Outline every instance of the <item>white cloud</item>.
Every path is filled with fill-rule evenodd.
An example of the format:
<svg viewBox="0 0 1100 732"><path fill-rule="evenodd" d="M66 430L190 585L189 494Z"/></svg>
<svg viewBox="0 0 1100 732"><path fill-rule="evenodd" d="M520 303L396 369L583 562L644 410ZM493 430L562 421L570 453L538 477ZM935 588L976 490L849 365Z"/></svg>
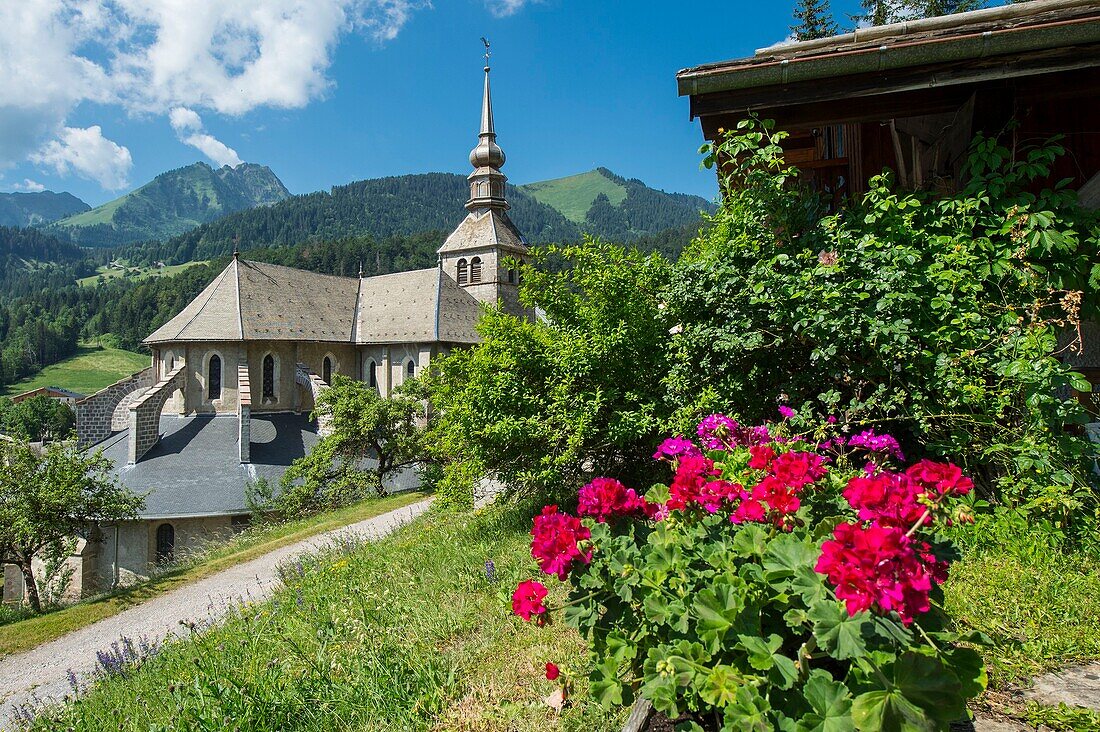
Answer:
<svg viewBox="0 0 1100 732"><path fill-rule="evenodd" d="M23 183L17 183L11 184L10 188L15 191L34 192L40 192L46 189L45 185L42 184L30 179L24 179Z"/></svg>
<svg viewBox="0 0 1100 732"><path fill-rule="evenodd" d="M170 110L169 117L171 126L178 134L188 130L201 130L202 126L201 117L194 111L185 107L175 107Z"/></svg>
<svg viewBox="0 0 1100 732"><path fill-rule="evenodd" d="M235 151L211 135L204 133L196 133L180 139L185 143L198 149L219 166L228 165L235 168L243 162Z"/></svg>
<svg viewBox="0 0 1100 732"><path fill-rule="evenodd" d="M505 17L513 15L523 9L527 4L541 1L539 0L486 0L486 4L491 13L498 17Z"/></svg>
<svg viewBox="0 0 1100 732"><path fill-rule="evenodd" d="M88 128L65 127L57 140L52 141L28 157L32 162L49 167L62 176L72 173L96 181L106 190L117 190L129 186L128 175L132 167L132 159L129 150L104 137L100 126L94 125Z"/></svg>
<svg viewBox="0 0 1100 732"><path fill-rule="evenodd" d="M177 107L170 110L169 117L171 125L176 132L179 140L198 149L219 166L228 165L234 168L242 162L236 151L204 131L200 115L191 109L184 107Z"/></svg>
<svg viewBox="0 0 1100 732"><path fill-rule="evenodd" d="M63 124L77 104L88 101L119 105L131 115L170 114L174 108L200 109L238 116L260 107L299 108L326 93L332 83L327 74L336 45L344 34L355 31L382 43L395 38L417 10L431 6L428 0L145 0L0 0L0 169L26 157L51 136L69 134ZM192 143L209 154L218 146L202 138ZM64 136L56 143L65 150Z"/></svg>

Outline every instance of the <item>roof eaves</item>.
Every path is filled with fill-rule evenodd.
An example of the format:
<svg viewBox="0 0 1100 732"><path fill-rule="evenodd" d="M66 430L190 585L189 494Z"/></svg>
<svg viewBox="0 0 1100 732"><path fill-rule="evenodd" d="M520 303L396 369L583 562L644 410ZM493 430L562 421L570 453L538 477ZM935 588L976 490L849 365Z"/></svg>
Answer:
<svg viewBox="0 0 1100 732"><path fill-rule="evenodd" d="M758 56L683 70L677 74L678 93L682 96L773 86L782 86L828 78L866 73L885 72L926 64L955 62L1027 51L1034 51L1100 42L1100 9L1089 15L1060 21L941 36L906 39L904 35L895 37L896 42L848 48L834 44L813 47L814 53L802 56L764 57ZM846 35L834 40L845 40Z"/></svg>

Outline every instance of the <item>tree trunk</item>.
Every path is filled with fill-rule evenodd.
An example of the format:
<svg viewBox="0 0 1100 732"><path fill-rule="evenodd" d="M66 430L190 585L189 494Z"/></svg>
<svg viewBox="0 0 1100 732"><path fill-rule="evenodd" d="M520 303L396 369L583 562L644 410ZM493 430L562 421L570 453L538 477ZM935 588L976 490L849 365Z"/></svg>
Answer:
<svg viewBox="0 0 1100 732"><path fill-rule="evenodd" d="M27 597L32 610L36 612L41 612L41 605L37 585L32 569L32 555L26 555L25 558L20 558L18 565L21 569L26 587Z"/></svg>

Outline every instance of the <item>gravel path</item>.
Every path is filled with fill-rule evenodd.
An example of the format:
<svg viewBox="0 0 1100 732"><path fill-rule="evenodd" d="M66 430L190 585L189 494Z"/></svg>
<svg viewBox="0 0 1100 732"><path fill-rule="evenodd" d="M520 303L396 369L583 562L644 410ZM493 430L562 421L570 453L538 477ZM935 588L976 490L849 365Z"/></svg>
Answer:
<svg viewBox="0 0 1100 732"><path fill-rule="evenodd" d="M122 637L158 639L186 632L182 622L200 622L219 619L228 608L241 601L254 601L268 597L278 586L277 565L292 557L319 549L338 536L357 535L367 539L376 539L397 529L425 511L431 503L426 500L273 551L263 556L194 582L24 653L0 659L0 730L12 726L14 711L21 705L61 699L71 691L68 676L69 669L84 678L95 669L97 651L104 650Z"/></svg>

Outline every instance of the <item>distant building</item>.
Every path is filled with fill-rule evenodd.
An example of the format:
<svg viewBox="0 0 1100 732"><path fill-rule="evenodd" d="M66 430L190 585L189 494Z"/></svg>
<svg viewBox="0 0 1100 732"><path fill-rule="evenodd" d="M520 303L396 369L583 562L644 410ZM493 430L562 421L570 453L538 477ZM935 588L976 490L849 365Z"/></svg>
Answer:
<svg viewBox="0 0 1100 732"><path fill-rule="evenodd" d="M105 526L71 560L77 569L74 594L84 594L148 575L152 567L245 525L248 515L246 486L262 478L277 484L291 461L307 453L325 429L308 421L317 396L337 374L361 380L385 395L424 369L438 356L479 341L475 326L485 303L527 316L518 299L518 271L511 263L527 257L526 241L509 218L505 193L504 154L496 141L489 78L486 65L479 140L470 155L468 215L438 248L438 267L373 277L337 277L247 260L237 256L187 307L144 340L152 352L152 366L76 403L78 440L114 460L119 481L148 499L140 520ZM5 600L22 597L21 580L16 572L5 584ZM395 479L398 488L415 486L415 474L405 473Z"/></svg>
<svg viewBox="0 0 1100 732"><path fill-rule="evenodd" d="M36 396L44 396L72 406L78 401L85 397L85 395L68 390L53 386L40 387L11 397L11 401L16 404Z"/></svg>

